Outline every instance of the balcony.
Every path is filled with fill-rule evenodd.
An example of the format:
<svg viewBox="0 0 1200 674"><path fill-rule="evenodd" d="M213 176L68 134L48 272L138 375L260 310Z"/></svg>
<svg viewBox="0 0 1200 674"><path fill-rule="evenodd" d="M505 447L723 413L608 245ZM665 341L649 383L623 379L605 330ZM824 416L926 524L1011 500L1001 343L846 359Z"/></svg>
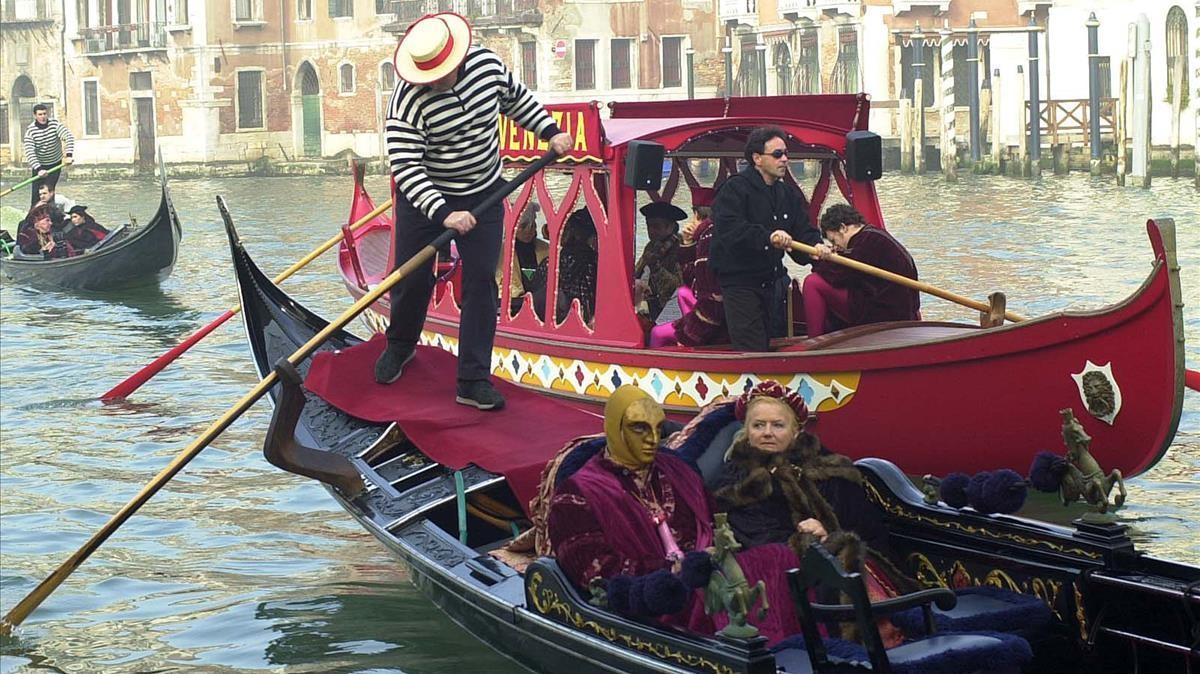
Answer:
<svg viewBox="0 0 1200 674"><path fill-rule="evenodd" d="M777 7L780 17L790 21L806 20L811 21L816 21L822 13L835 14L845 14L856 17L861 14L861 0L779 0Z"/></svg>
<svg viewBox="0 0 1200 674"><path fill-rule="evenodd" d="M757 0L719 0L719 18L722 23L758 26L758 15Z"/></svg>
<svg viewBox="0 0 1200 674"><path fill-rule="evenodd" d="M385 31L399 33L405 31L409 25L424 15L450 11L458 13L468 18L474 28L482 29L529 25L537 26L542 24L542 15L538 5L538 0L393 0L392 6L395 16L394 21L384 26Z"/></svg>
<svg viewBox="0 0 1200 674"><path fill-rule="evenodd" d="M950 0L894 0L893 4L895 13L898 14L911 11L917 8L926 7L933 8L938 15L949 11Z"/></svg>
<svg viewBox="0 0 1200 674"><path fill-rule="evenodd" d="M50 7L50 0L4 0L0 10L0 24L7 28L13 28L28 27L43 24L52 23L55 19Z"/></svg>
<svg viewBox="0 0 1200 674"><path fill-rule="evenodd" d="M83 42L83 54L90 56L96 56L134 52L165 50L167 46L167 37L166 24L162 22L144 22L140 23L83 28L79 29L79 37Z"/></svg>

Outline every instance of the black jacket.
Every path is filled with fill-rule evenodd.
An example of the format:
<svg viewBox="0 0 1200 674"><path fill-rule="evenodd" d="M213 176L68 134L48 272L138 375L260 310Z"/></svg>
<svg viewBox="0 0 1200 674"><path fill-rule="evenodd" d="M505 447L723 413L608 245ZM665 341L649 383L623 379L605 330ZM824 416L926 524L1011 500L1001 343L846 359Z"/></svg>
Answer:
<svg viewBox="0 0 1200 674"><path fill-rule="evenodd" d="M821 234L809 222L807 201L798 188L780 179L768 187L754 166L749 166L724 182L717 193L713 205L714 236L709 262L722 286L758 286L773 281L781 263L782 251L770 247L769 239L771 232L780 229L789 232L795 241L813 245L821 241ZM793 259L800 264L807 264L811 258L793 252Z"/></svg>

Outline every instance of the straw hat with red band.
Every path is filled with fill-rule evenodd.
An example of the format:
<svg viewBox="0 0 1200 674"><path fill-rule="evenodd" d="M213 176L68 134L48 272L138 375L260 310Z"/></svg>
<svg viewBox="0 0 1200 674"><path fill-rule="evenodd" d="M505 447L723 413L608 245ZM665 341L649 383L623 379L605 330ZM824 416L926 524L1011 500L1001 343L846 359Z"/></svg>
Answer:
<svg viewBox="0 0 1200 674"><path fill-rule="evenodd" d="M407 82L419 85L430 84L452 73L461 65L471 44L471 27L463 16L450 12L425 16L410 25L396 49L393 62L398 77Z"/></svg>
<svg viewBox="0 0 1200 674"><path fill-rule="evenodd" d="M774 398L784 403L794 412L801 427L805 427L809 420L809 411L803 398L797 393L783 386L777 382L768 380L760 383L736 399L735 405L735 417L741 421L745 420L749 403L756 398Z"/></svg>

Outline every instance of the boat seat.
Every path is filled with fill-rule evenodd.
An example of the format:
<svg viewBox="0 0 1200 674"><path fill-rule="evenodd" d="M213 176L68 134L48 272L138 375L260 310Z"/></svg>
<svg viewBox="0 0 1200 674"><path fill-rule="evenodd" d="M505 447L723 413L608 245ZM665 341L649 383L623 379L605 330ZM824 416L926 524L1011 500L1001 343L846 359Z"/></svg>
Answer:
<svg viewBox="0 0 1200 674"><path fill-rule="evenodd" d="M1016 674L1033 656L1029 643L1019 636L1001 632L980 632L937 633L931 605L936 602L943 610L952 608L958 599L946 588L925 590L874 603L870 601L861 574L845 572L838 560L816 543L804 555L802 568L788 571L788 580L803 632L801 638L793 637L777 644L776 649L807 650L813 673L820 674L842 670L848 664L879 673L914 674L946 674L959 673ZM888 649L884 649L876 620L914 607L921 607L928 636ZM822 639L817 623L854 621L862 638L862 645L835 639ZM850 598L851 604L839 605L816 604L810 601L809 591L822 585Z"/></svg>
<svg viewBox="0 0 1200 674"><path fill-rule="evenodd" d="M1035 634L1047 627L1054 620L1050 607L1038 597L988 586L956 589L957 605L948 611L934 606L933 617L937 632L963 632L977 630L987 630L1019 633L1023 636ZM924 625L918 608L894 614L891 621L909 636L925 635Z"/></svg>

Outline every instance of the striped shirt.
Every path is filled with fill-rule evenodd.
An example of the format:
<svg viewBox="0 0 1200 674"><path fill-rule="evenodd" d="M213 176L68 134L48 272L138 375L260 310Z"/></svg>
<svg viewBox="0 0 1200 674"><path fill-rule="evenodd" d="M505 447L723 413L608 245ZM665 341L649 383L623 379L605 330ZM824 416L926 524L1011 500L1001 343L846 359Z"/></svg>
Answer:
<svg viewBox="0 0 1200 674"><path fill-rule="evenodd" d="M49 119L45 126L39 126L36 121L30 123L25 132L24 139L24 150L25 156L32 170L37 171L43 168L52 168L63 161L62 140L66 142L66 156L73 156L74 144L74 138L66 126L56 119Z"/></svg>
<svg viewBox="0 0 1200 674"><path fill-rule="evenodd" d="M524 128L547 140L559 132L557 124L544 108L504 65L495 52L475 45L468 50L454 86L443 93L426 86L399 81L391 100L385 126L385 136L388 158L398 191L415 207L437 224L442 224L450 211L443 195L463 196L479 192L495 182L500 175L498 116L501 112Z"/></svg>

